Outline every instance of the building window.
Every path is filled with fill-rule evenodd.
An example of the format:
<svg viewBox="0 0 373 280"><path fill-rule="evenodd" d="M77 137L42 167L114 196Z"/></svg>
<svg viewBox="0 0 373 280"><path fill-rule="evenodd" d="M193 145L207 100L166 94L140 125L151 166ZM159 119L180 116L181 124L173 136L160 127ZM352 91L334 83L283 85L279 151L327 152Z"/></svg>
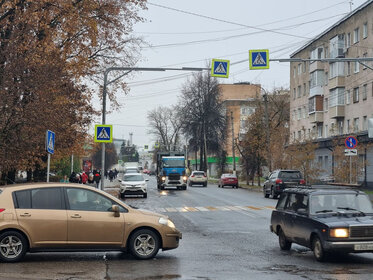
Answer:
<svg viewBox="0 0 373 280"><path fill-rule="evenodd" d="M324 71L320 70L318 70L311 73L310 74L310 88L313 88L319 86L323 86L324 84L324 78L325 76Z"/></svg>
<svg viewBox="0 0 373 280"><path fill-rule="evenodd" d="M253 114L254 112L255 114L255 108L247 106L243 106L242 108L241 106L241 115L244 116L248 116Z"/></svg>
<svg viewBox="0 0 373 280"><path fill-rule="evenodd" d="M350 104L351 101L349 100L351 100L350 91L351 90L347 90L346 93L346 104Z"/></svg>
<svg viewBox="0 0 373 280"><path fill-rule="evenodd" d="M354 73L358 73L359 71L359 67L360 65L358 61L355 61L354 64Z"/></svg>
<svg viewBox="0 0 373 280"><path fill-rule="evenodd" d="M354 88L353 91L353 103L355 103L359 102L359 88L357 87L358 88Z"/></svg>
<svg viewBox="0 0 373 280"><path fill-rule="evenodd" d="M359 130L359 118L354 118L353 123L353 130L354 132L358 132Z"/></svg>
<svg viewBox="0 0 373 280"><path fill-rule="evenodd" d="M328 103L329 99L328 98L324 98L324 110L327 111L328 111L329 105L329 101Z"/></svg>
<svg viewBox="0 0 373 280"><path fill-rule="evenodd" d="M349 48L351 44L351 35L349 32L346 37L346 48Z"/></svg>
<svg viewBox="0 0 373 280"><path fill-rule="evenodd" d="M345 43L344 34L341 34L334 37L329 41L330 51L330 58L334 58L342 56L343 54Z"/></svg>
<svg viewBox="0 0 373 280"><path fill-rule="evenodd" d="M303 70L303 74L304 73L306 72L306 68L307 66L306 62L303 62L303 68L302 66Z"/></svg>
<svg viewBox="0 0 373 280"><path fill-rule="evenodd" d="M367 116L363 116L363 128L361 129L366 130L368 129Z"/></svg>
<svg viewBox="0 0 373 280"><path fill-rule="evenodd" d="M346 126L347 124L347 133L350 133L350 121L348 118L347 122Z"/></svg>
<svg viewBox="0 0 373 280"><path fill-rule="evenodd" d="M302 64L298 64L298 74L299 76L302 72Z"/></svg>
<svg viewBox="0 0 373 280"><path fill-rule="evenodd" d="M296 140L295 136L295 132L293 132L293 140L295 141Z"/></svg>
<svg viewBox="0 0 373 280"><path fill-rule="evenodd" d="M301 131L298 131L298 139L301 140Z"/></svg>
<svg viewBox="0 0 373 280"><path fill-rule="evenodd" d="M293 92L293 100L297 99L296 98L296 90L294 87Z"/></svg>
<svg viewBox="0 0 373 280"><path fill-rule="evenodd" d="M343 119L342 121L338 121L338 131L339 135L342 135L343 133L343 123L344 125Z"/></svg>
<svg viewBox="0 0 373 280"><path fill-rule="evenodd" d="M348 60L347 65L347 76L351 75L351 64Z"/></svg>
<svg viewBox="0 0 373 280"><path fill-rule="evenodd" d="M323 126L321 125L317 127L318 131L318 138L322 138L323 136Z"/></svg>
<svg viewBox="0 0 373 280"><path fill-rule="evenodd" d="M364 84L363 87L362 95L362 99L365 100L367 99L367 84Z"/></svg>
<svg viewBox="0 0 373 280"><path fill-rule="evenodd" d="M353 44L357 43L358 41L359 43L359 28L355 28L354 30L353 37Z"/></svg>
<svg viewBox="0 0 373 280"><path fill-rule="evenodd" d="M330 63L329 71L330 75L330 79L334 78L338 76L344 76L344 62L333 62L335 63Z"/></svg>
<svg viewBox="0 0 373 280"><path fill-rule="evenodd" d="M298 88L297 93L297 97L300 98L301 96L301 86L298 86L297 90Z"/></svg>
<svg viewBox="0 0 373 280"><path fill-rule="evenodd" d="M303 96L306 96L307 92L306 83L304 83L303 86Z"/></svg>
<svg viewBox="0 0 373 280"><path fill-rule="evenodd" d="M298 108L298 111L297 120L300 120L301 118L301 108Z"/></svg>
<svg viewBox="0 0 373 280"><path fill-rule="evenodd" d="M327 169L328 167L328 156L325 156L324 159L324 168Z"/></svg>
<svg viewBox="0 0 373 280"><path fill-rule="evenodd" d="M344 87L338 87L340 88L335 88L331 90L330 89L329 102L329 107L333 107L341 105L344 105L345 98L344 95Z"/></svg>
<svg viewBox="0 0 373 280"><path fill-rule="evenodd" d="M365 64L362 65L364 71L367 67L366 66L366 64L367 62L365 61L361 62ZM363 58L366 58L367 57L367 53L364 53L363 56Z"/></svg>
<svg viewBox="0 0 373 280"><path fill-rule="evenodd" d="M325 125L325 135L324 135L326 139L328 136L328 125Z"/></svg>
<svg viewBox="0 0 373 280"><path fill-rule="evenodd" d="M324 57L324 51L323 47L319 47L311 51L311 53L310 58L313 59L323 59ZM311 60L311 63L315 62Z"/></svg>
<svg viewBox="0 0 373 280"><path fill-rule="evenodd" d="M305 119L307 115L306 113L307 111L306 106L303 106L303 118Z"/></svg>
<svg viewBox="0 0 373 280"><path fill-rule="evenodd" d="M368 34L368 25L366 21L363 25L363 37L364 39L367 38Z"/></svg>

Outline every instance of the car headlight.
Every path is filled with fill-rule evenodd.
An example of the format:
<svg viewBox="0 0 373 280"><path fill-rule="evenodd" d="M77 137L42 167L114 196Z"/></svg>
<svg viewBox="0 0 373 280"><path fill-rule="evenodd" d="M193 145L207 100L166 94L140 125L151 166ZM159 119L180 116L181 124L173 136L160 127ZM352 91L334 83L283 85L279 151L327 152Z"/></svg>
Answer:
<svg viewBox="0 0 373 280"><path fill-rule="evenodd" d="M330 236L332 237L341 238L345 238L349 236L349 230L346 228L334 228L336 229L331 229L330 232Z"/></svg>
<svg viewBox="0 0 373 280"><path fill-rule="evenodd" d="M163 180L161 181L165 181L166 179L167 178L163 176L161 179Z"/></svg>
<svg viewBox="0 0 373 280"><path fill-rule="evenodd" d="M183 179L185 181L187 181L188 177L186 176L184 176Z"/></svg>
<svg viewBox="0 0 373 280"><path fill-rule="evenodd" d="M167 226L172 228L176 228L175 227L174 223L170 220L166 218L161 217L160 219L159 217L159 223Z"/></svg>

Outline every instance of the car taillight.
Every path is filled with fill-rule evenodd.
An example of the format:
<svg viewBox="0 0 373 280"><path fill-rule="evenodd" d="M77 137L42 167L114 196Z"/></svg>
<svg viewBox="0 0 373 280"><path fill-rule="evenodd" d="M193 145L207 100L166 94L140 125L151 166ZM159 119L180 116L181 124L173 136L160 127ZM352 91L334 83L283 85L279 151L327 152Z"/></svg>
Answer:
<svg viewBox="0 0 373 280"><path fill-rule="evenodd" d="M5 209L5 208L0 208L0 213L6 210Z"/></svg>
<svg viewBox="0 0 373 280"><path fill-rule="evenodd" d="M300 182L301 185L305 185L306 183L304 179L301 179Z"/></svg>
<svg viewBox="0 0 373 280"><path fill-rule="evenodd" d="M280 179L276 179L275 183L277 184L281 184L284 182Z"/></svg>
<svg viewBox="0 0 373 280"><path fill-rule="evenodd" d="M191 175L191 177L195 177L195 175Z"/></svg>

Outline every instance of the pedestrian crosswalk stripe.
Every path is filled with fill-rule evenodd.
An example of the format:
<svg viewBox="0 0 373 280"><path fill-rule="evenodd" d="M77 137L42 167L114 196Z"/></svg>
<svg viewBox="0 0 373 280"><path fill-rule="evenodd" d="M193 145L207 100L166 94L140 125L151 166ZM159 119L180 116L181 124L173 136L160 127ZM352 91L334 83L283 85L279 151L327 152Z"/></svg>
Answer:
<svg viewBox="0 0 373 280"><path fill-rule="evenodd" d="M182 213L189 212L199 212L220 211L244 211L254 213L251 211L272 210L276 208L272 206L231 206L227 205L225 206L204 206L206 207L199 206L195 206L191 207L191 206L178 207L156 208L153 210L156 212L164 213L165 212L178 212Z"/></svg>

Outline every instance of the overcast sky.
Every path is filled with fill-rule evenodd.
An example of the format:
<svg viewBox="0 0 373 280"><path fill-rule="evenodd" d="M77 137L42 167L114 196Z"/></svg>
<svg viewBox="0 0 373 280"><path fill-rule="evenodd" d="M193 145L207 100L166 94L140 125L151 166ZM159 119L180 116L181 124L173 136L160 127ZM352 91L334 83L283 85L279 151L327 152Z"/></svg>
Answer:
<svg viewBox="0 0 373 280"><path fill-rule="evenodd" d="M289 87L289 63L271 62L269 70L249 70L248 53L250 49L269 49L270 58L289 58L290 54L350 12L350 2L353 2L352 9L357 9L365 0L344 1L336 0L263 0L259 1L247 0L190 0L186 1L158 0L149 0L148 9L140 14L146 21L135 26L135 35L142 37L149 44L141 49L141 60L136 67L203 67L214 58L231 60L229 79L219 78L220 83L231 83L244 82L259 83L269 91L275 87ZM141 147L154 144L154 137L148 134L147 112L159 106L170 106L177 103L181 88L190 76L190 72L174 71L166 72L138 72L130 80L126 78L131 90L129 95L118 95L119 103L123 106L120 110L106 116L106 124L113 124L114 138L129 138L129 133L133 132L133 143Z"/></svg>

